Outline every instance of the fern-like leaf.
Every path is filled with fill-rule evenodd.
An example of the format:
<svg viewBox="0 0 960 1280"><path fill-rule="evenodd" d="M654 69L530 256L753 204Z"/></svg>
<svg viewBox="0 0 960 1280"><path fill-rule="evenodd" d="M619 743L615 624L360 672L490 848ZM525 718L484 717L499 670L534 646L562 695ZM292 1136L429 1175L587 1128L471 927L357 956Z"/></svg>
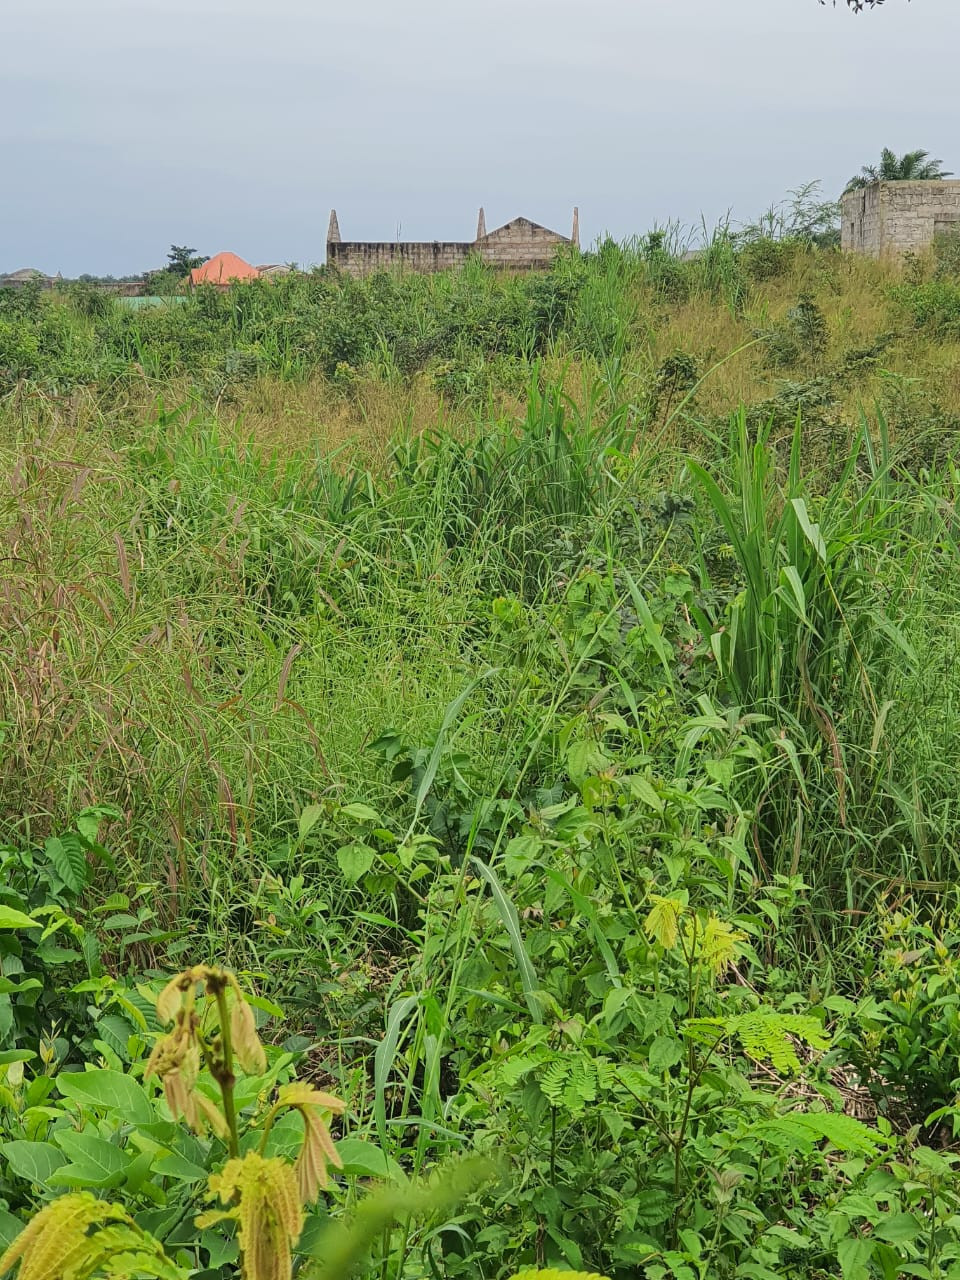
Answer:
<svg viewBox="0 0 960 1280"><path fill-rule="evenodd" d="M243 1260L243 1271L248 1280L289 1280L292 1262L292 1247L298 1240L303 1224L299 1186L293 1167L280 1158L267 1159L252 1151L241 1158L228 1161L221 1172L209 1178L210 1194L218 1196L224 1204L236 1201L228 1210L213 1210L196 1218L198 1227L208 1226L227 1217L235 1217Z"/></svg>
<svg viewBox="0 0 960 1280"><path fill-rule="evenodd" d="M797 1151L810 1152L821 1142L825 1141L838 1150L854 1155L872 1157L892 1141L862 1122L844 1114L791 1112L773 1119L766 1119L751 1127L751 1134L760 1137L784 1154L791 1154Z"/></svg>
<svg viewBox="0 0 960 1280"><path fill-rule="evenodd" d="M596 1100L597 1092L597 1075L592 1061L584 1056L573 1059L569 1076L563 1092L563 1104L572 1114L579 1114L584 1110L587 1104Z"/></svg>
<svg viewBox="0 0 960 1280"><path fill-rule="evenodd" d="M545 1048L542 1052L531 1054L516 1054L505 1059L498 1065L496 1073L503 1087L510 1089L514 1087L527 1075L533 1070L541 1065L548 1052Z"/></svg>
<svg viewBox="0 0 960 1280"><path fill-rule="evenodd" d="M802 1068L794 1046L796 1040L821 1053L830 1045L821 1023L810 1015L786 1014L762 1008L736 1018L733 1028L746 1054L760 1062L768 1062L778 1071L784 1074L797 1074Z"/></svg>
<svg viewBox="0 0 960 1280"><path fill-rule="evenodd" d="M808 1113L798 1118L802 1124L819 1138L826 1141L841 1151L861 1155L873 1155L883 1147L889 1145L894 1141L853 1117L840 1113Z"/></svg>
<svg viewBox="0 0 960 1280"><path fill-rule="evenodd" d="M711 1043L718 1039L736 1039L747 1056L758 1062L768 1064L781 1074L794 1076L802 1069L795 1045L797 1041L820 1053L829 1047L829 1041L819 1020L809 1015L783 1013L763 1006L749 1012L724 1018L692 1019L684 1025L684 1034L703 1043Z"/></svg>
<svg viewBox="0 0 960 1280"><path fill-rule="evenodd" d="M147 1280L186 1280L186 1273L166 1255L160 1242L140 1229L121 1207L97 1199L88 1193L63 1195L45 1206L13 1241L0 1260L0 1276L20 1262L19 1280L83 1280L96 1275L122 1280L135 1275Z"/></svg>
<svg viewBox="0 0 960 1280"><path fill-rule="evenodd" d="M714 915L710 915L707 919L699 939L698 958L718 978L742 953L742 945L746 940L746 935Z"/></svg>
<svg viewBox="0 0 960 1280"><path fill-rule="evenodd" d="M541 1090L553 1106L560 1105L565 1084L570 1071L569 1063L564 1059L557 1057L546 1069L540 1077L538 1082Z"/></svg>
<svg viewBox="0 0 960 1280"><path fill-rule="evenodd" d="M605 1057L599 1057L593 1060L597 1075L598 1086L601 1091L606 1092L613 1088L616 1082L616 1071L609 1059Z"/></svg>

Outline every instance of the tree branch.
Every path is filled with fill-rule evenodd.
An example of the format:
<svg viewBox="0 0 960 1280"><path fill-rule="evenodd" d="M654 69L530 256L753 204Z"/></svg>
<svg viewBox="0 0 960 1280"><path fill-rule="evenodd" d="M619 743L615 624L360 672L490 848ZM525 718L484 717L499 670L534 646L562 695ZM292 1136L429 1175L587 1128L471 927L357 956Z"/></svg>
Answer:
<svg viewBox="0 0 960 1280"><path fill-rule="evenodd" d="M883 4L885 0L846 0L847 6L855 13L859 13L866 9L872 9ZM821 5L827 4L827 0L818 0ZM833 7L836 7L837 0L833 0Z"/></svg>

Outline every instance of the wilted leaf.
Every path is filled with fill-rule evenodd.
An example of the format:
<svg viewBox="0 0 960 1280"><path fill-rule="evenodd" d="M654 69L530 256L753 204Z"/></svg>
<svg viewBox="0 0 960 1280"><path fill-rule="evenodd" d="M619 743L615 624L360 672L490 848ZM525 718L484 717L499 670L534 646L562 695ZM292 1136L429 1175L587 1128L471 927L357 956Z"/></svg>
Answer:
<svg viewBox="0 0 960 1280"><path fill-rule="evenodd" d="M230 1015L230 1028L233 1047L238 1061L245 1072L249 1075L258 1076L264 1074L267 1066L265 1051L258 1035L253 1011L248 1003L238 995L235 995Z"/></svg>

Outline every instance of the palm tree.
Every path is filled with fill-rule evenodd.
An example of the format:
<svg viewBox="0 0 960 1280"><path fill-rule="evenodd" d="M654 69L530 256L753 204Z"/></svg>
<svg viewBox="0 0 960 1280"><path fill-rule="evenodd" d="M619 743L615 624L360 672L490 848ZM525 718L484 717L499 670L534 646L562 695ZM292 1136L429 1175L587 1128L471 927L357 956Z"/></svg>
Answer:
<svg viewBox="0 0 960 1280"><path fill-rule="evenodd" d="M943 170L941 161L929 158L929 152L921 149L910 151L899 157L889 148L882 149L880 166L872 165L864 166L859 174L855 176L847 183L846 191L862 188L876 181L901 181L940 180L951 176L950 172Z"/></svg>

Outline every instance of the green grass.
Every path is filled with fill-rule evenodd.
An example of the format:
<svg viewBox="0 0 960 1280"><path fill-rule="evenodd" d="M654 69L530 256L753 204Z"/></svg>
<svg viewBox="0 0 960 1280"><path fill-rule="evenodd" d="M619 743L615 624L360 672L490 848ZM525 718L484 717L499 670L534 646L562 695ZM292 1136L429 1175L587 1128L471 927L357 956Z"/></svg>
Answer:
<svg viewBox="0 0 960 1280"><path fill-rule="evenodd" d="M495 672L467 705L456 748L487 783L521 767L528 736L548 741L581 695L553 706L558 678L580 687L594 712L627 706L636 672L616 666L625 626L666 638L653 665L682 715L699 695L764 722L765 754L749 805L758 806L757 855L768 872L799 871L826 900L858 909L879 877L941 882L953 876L954 813L937 783L951 767L954 541L951 470L905 479L861 436L841 474L825 486L801 470L802 427L787 461L761 438L751 445L742 417L710 465L677 459L673 483L661 489L663 462L628 425L627 410L585 414L559 394L532 389L524 422L483 424L461 439L441 434L400 441L382 473L338 470L336 459L264 457L252 443L231 440L206 417L166 414L122 447L111 430L43 444L8 464L16 482L3 511L12 547L5 590L9 652L4 667L6 823L42 834L91 801L116 803L125 813L129 854L144 878L165 880L180 910L224 858L255 881L260 847L283 838L303 806L324 799L395 802L397 793L368 745L389 728L415 742L430 742L449 703L483 671ZM522 614L525 640L504 657L500 612ZM583 658L576 627L606 610L595 652ZM484 785L453 774L452 783L478 801ZM677 643L690 644L689 667L677 668ZM671 557L682 565L682 583L669 579Z"/></svg>
<svg viewBox="0 0 960 1280"><path fill-rule="evenodd" d="M644 244L563 261L545 278L498 279L476 265L450 278L311 279L193 296L177 308L126 315L89 297L0 299L0 365L11 384L2 411L0 614L0 835L40 887L64 896L39 851L93 804L117 809L102 837L117 863L91 862L89 885L68 900L103 949L96 981L219 958L245 971L312 1046L306 1067L347 1097L350 1134L377 1142L413 1174L465 1149L497 1150L506 1159L503 1188L431 1237L409 1223L386 1241L374 1274L400 1278L397 1255L446 1275L508 1275L510 1264L584 1261L621 1280L647 1248L681 1277L694 1233L715 1274L734 1276L742 1248L767 1272L792 1274L764 1234L771 1224L806 1232L805 1205L826 1178L838 1197L860 1184L771 1119L789 1093L786 1036L819 1044L810 1017L848 1068L883 1038L856 1003L891 932L877 903L911 904L905 931L930 927L957 876L960 589L952 352L939 319L935 330L878 269L799 247L766 255L719 238L692 264ZM764 1224L704 1227L721 1200L708 1172L737 1164ZM764 1016L776 1088L763 1096L737 1017ZM150 929L108 924L117 890L151 907ZM649 924L665 898L685 919L682 954ZM810 1228L816 1275L836 1273L835 1240ZM713 1077L699 1056L708 1017L726 1028ZM808 1067L821 1106L834 1108L827 1063ZM68 1034L63 1059L76 1066L94 1033ZM700 965L705 931L730 954ZM125 1065L122 1035L96 1047Z"/></svg>

